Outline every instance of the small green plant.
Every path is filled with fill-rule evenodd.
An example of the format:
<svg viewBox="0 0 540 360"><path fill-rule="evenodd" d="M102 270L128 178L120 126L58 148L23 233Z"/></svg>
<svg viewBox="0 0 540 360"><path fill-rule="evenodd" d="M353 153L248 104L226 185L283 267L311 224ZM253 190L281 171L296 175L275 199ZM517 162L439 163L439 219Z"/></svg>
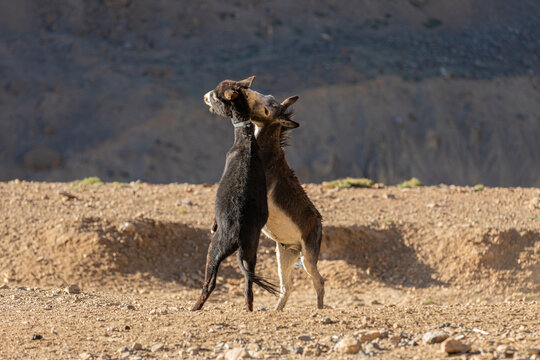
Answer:
<svg viewBox="0 0 540 360"><path fill-rule="evenodd" d="M527 294L525 297L525 300L528 301L532 301L534 298L535 297L531 294Z"/></svg>
<svg viewBox="0 0 540 360"><path fill-rule="evenodd" d="M389 223L393 223L393 219L391 218L386 218L385 217L384 222Z"/></svg>
<svg viewBox="0 0 540 360"><path fill-rule="evenodd" d="M540 217L530 216L528 217L530 221L531 220L535 221L540 220Z"/></svg>
<svg viewBox="0 0 540 360"><path fill-rule="evenodd" d="M426 305L430 305L434 304L434 303L433 299L428 297L429 298L424 299L423 304Z"/></svg>
<svg viewBox="0 0 540 360"><path fill-rule="evenodd" d="M323 182L323 187L328 188L336 188L341 189L354 187L367 188L371 188L373 185L373 181L369 179L365 178L356 178L346 177L348 178L338 179L327 182Z"/></svg>
<svg viewBox="0 0 540 360"><path fill-rule="evenodd" d="M407 188L420 187L425 185L420 181L420 180L415 177L414 177L409 180L403 182L397 185L400 188Z"/></svg>
<svg viewBox="0 0 540 360"><path fill-rule="evenodd" d="M84 186L89 185L94 185L101 186L104 184L99 177L88 177L86 178L72 181L71 185L80 185Z"/></svg>
<svg viewBox="0 0 540 360"><path fill-rule="evenodd" d="M112 183L113 186L119 188L127 187L128 185L129 184L122 182L118 182L116 181Z"/></svg>
<svg viewBox="0 0 540 360"><path fill-rule="evenodd" d="M473 189L473 190L477 192L479 191L483 191L484 189L484 185L482 184L478 184L474 186Z"/></svg>

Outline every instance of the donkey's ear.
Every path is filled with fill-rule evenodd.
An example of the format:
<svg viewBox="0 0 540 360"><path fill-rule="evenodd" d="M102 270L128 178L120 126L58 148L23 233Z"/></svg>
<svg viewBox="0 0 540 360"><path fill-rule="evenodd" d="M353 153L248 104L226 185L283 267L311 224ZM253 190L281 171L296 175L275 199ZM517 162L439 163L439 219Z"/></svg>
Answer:
<svg viewBox="0 0 540 360"><path fill-rule="evenodd" d="M291 120L285 119L279 119L281 126L287 129L293 129L299 127L299 124L296 122Z"/></svg>
<svg viewBox="0 0 540 360"><path fill-rule="evenodd" d="M225 99L230 101L234 99L238 96L238 92L232 89L226 89L224 92L224 97Z"/></svg>
<svg viewBox="0 0 540 360"><path fill-rule="evenodd" d="M285 110L296 102L299 98L299 96L295 96L297 95L293 96L292 96L283 101L281 104L284 109Z"/></svg>
<svg viewBox="0 0 540 360"><path fill-rule="evenodd" d="M255 78L255 76L252 76L243 80L238 81L237 84L241 87L246 89L250 88Z"/></svg>

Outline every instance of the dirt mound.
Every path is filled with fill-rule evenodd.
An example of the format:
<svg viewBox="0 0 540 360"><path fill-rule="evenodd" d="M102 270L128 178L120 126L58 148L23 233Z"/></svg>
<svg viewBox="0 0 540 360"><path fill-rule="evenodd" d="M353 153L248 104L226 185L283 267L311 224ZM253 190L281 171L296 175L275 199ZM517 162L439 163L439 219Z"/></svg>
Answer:
<svg viewBox="0 0 540 360"><path fill-rule="evenodd" d="M513 292L536 293L540 291L539 267L540 239L539 211L534 200L540 195L537 189L487 189L478 193L472 189L445 186L406 190L394 188L351 190L328 190L316 185L307 185L307 190L325 217L320 267L329 287L339 289L362 288L368 285L398 289L478 289L496 294ZM5 282L52 286L77 283L87 288L109 287L128 292L140 287L159 288L165 286L198 288L203 279L215 187L180 185L155 186L142 183L77 186L69 184L10 182L0 184L4 213L3 232L0 243L3 259L0 270ZM263 238L260 249L258 271L263 275L277 282L273 243ZM243 281L237 269L235 256L222 265L219 281L229 288L237 286ZM309 281L303 271L295 271L295 280L300 287L309 287ZM499 207L490 206L494 201L499 202Z"/></svg>

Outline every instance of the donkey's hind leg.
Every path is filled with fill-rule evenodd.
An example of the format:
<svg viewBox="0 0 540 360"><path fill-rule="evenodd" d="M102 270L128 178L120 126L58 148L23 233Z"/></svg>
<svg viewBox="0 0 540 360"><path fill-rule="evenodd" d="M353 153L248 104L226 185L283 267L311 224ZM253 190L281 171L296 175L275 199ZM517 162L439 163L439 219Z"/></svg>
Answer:
<svg viewBox="0 0 540 360"><path fill-rule="evenodd" d="M320 274L317 267L318 258L320 250L320 246L322 235L321 227L316 227L309 235L302 247L302 255L301 259L305 270L311 278L317 294L317 308L322 309L324 305L324 280Z"/></svg>
<svg viewBox="0 0 540 360"><path fill-rule="evenodd" d="M278 263L278 270L280 281L280 298L276 306L275 310L283 310L290 295L292 288L292 272L293 266L295 262L299 255L299 250L276 242L276 252Z"/></svg>
<svg viewBox="0 0 540 360"><path fill-rule="evenodd" d="M217 235L212 238L209 246L206 265L205 276L205 280L200 297L191 310L192 311L200 310L214 289L216 284L217 274L220 264L223 260L234 252L237 248L230 242L222 242L220 237ZM223 248L224 244L229 246Z"/></svg>

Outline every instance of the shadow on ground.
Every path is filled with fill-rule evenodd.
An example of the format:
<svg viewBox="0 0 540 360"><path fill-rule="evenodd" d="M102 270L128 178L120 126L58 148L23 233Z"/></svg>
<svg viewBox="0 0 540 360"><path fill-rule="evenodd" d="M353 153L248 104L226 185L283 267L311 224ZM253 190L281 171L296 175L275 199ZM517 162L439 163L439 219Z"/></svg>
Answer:
<svg viewBox="0 0 540 360"><path fill-rule="evenodd" d="M363 270L369 277L393 286L397 285L421 287L427 287L433 285L446 285L435 278L437 272L419 259L415 250L404 243L399 227L394 226L383 230L376 230L365 226L343 227L329 226L324 228L324 235L321 253L321 259L330 260L344 260L350 265Z"/></svg>

